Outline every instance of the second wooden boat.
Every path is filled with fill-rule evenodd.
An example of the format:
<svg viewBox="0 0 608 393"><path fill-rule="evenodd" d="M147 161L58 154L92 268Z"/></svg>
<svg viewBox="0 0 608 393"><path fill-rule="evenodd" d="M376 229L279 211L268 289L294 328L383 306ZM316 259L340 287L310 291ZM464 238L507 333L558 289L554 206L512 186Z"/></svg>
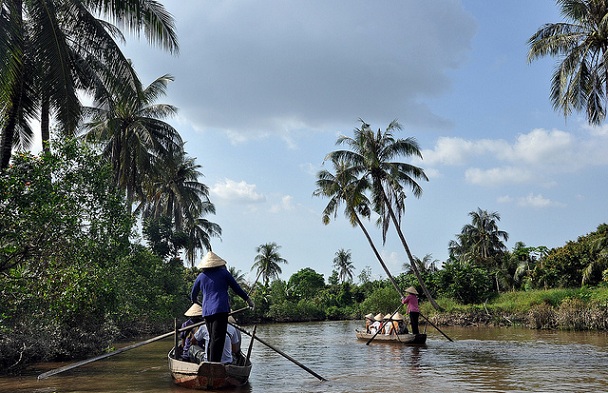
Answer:
<svg viewBox="0 0 608 393"><path fill-rule="evenodd" d="M386 342L390 342L403 344L416 345L421 345L426 343L427 335L425 334L405 334L393 335L377 334L375 337L374 334L367 333L359 330L355 330L357 339L369 341L373 337L374 337L373 341Z"/></svg>

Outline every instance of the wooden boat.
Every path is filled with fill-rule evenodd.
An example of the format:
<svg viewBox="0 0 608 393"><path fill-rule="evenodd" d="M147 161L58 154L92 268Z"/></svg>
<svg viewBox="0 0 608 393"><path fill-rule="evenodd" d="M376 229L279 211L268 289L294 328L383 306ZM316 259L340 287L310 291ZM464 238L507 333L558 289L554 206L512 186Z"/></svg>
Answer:
<svg viewBox="0 0 608 393"><path fill-rule="evenodd" d="M355 329L357 339L362 340L369 341L373 336L375 341L384 342L389 342L410 345L422 345L426 343L427 335L425 334L407 334L391 335L379 334L375 335L368 333Z"/></svg>
<svg viewBox="0 0 608 393"><path fill-rule="evenodd" d="M203 362L199 364L193 362L189 362L174 358L174 348L168 353L168 359L169 367L174 384L187 388L203 390L213 390L231 387L236 387L244 385L248 383L249 378L252 366L251 362L242 355L241 360L246 363L242 365L230 364L224 364L217 362Z"/></svg>

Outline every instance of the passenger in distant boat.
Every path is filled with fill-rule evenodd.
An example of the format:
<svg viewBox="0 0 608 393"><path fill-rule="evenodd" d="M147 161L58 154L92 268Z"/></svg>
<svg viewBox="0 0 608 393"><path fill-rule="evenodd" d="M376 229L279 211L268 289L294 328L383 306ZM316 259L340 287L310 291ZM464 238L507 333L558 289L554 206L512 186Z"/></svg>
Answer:
<svg viewBox="0 0 608 393"><path fill-rule="evenodd" d="M404 319L403 315L401 313L397 312L393 318L397 324L396 330L397 334L407 334L408 332L407 326Z"/></svg>
<svg viewBox="0 0 608 393"><path fill-rule="evenodd" d="M370 332L371 334L375 334L377 332L381 329L383 324L382 323L384 316L382 313L378 313L375 317L374 315L374 321L370 327Z"/></svg>
<svg viewBox="0 0 608 393"><path fill-rule="evenodd" d="M248 303L250 308L254 308L254 303L243 289L239 285L234 278L226 268L226 261L210 251L209 251L202 260L199 266L203 270L196 279L192 288L191 295L192 302L196 302L199 293L202 293L202 315L205 319L207 328L209 332L209 346L208 355L210 361L220 362L222 358L222 354L225 342L228 325L228 316L230 309L228 288L232 288L235 293Z"/></svg>
<svg viewBox="0 0 608 393"><path fill-rule="evenodd" d="M418 298L417 299L418 292L413 286L406 289L405 291L408 295L402 298L402 304L407 304L407 311L409 315L413 334L419 334L419 328L418 324L419 320L419 311Z"/></svg>
<svg viewBox="0 0 608 393"><path fill-rule="evenodd" d="M203 321L202 314L202 310L200 305L193 303L191 307L183 314L190 318L181 325L181 328L185 328L196 323ZM181 359L188 361L189 359L189 349L191 345L194 332L195 328L180 332L180 337L182 341L182 346Z"/></svg>
<svg viewBox="0 0 608 393"><path fill-rule="evenodd" d="M388 335L393 334L392 328L391 313L386 313L383 319L383 331L384 335Z"/></svg>
<svg viewBox="0 0 608 393"><path fill-rule="evenodd" d="M227 325L227 331L220 363L229 364L237 359L236 355L240 352L240 345L239 336L236 329L231 325ZM209 359L207 353L209 348L204 348L198 345L192 345L189 352L191 361L200 363ZM209 342L209 333L206 325L201 325L194 335L194 338L198 343Z"/></svg>
<svg viewBox="0 0 608 393"><path fill-rule="evenodd" d="M374 316L372 313L368 313L370 314L365 315L365 329L366 333L370 334L370 329L372 324L374 320Z"/></svg>

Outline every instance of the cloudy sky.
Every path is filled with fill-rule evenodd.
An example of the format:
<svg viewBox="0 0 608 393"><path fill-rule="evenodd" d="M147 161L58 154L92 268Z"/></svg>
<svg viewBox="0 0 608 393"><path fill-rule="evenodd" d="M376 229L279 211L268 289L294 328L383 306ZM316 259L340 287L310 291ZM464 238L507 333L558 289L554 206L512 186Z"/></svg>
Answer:
<svg viewBox="0 0 608 393"><path fill-rule="evenodd" d="M386 278L359 229L351 227L342 214L326 227L321 223L321 213L328 200L314 197L316 175L340 134L351 136L361 117L375 129L384 128L395 118L404 127L398 138L414 137L420 144L424 160L410 162L423 168L431 180L422 183L422 198L409 197L402 228L414 255L444 261L448 255L448 244L470 220L469 213L479 208L500 214L499 228L509 233L508 249L520 240L529 246L557 247L595 230L599 224L607 222L608 127L590 128L579 113L566 119L554 110L549 100L550 78L556 60L549 58L527 63L527 40L542 24L562 21L554 0L493 0L305 1L220 1L184 0L162 2L175 18L180 42L180 55L174 56L130 39L125 48L144 84L169 73L176 78L161 101L179 107L179 117L170 120L187 142L186 151L200 164L218 214L208 217L223 228L223 237L212 241L214 251L244 273L249 272L259 245L275 241L288 264L283 267L282 279L308 266L329 278L335 253L341 248L351 251L356 276L368 265L376 278ZM408 258L392 232L381 252L394 275L401 272ZM381 245L380 233L371 223L368 227Z"/></svg>

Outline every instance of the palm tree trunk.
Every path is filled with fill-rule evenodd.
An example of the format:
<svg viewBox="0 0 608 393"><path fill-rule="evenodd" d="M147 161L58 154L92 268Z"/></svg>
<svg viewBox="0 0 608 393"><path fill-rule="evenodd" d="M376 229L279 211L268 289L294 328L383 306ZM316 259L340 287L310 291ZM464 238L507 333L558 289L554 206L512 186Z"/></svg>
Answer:
<svg viewBox="0 0 608 393"><path fill-rule="evenodd" d="M389 279L401 297L405 297L402 292L395 280L388 269L379 253L371 237L363 224L357 214L353 212L353 216L354 216L358 225L364 233L364 234L374 253L376 257L386 273Z"/></svg>
<svg viewBox="0 0 608 393"><path fill-rule="evenodd" d="M404 236L402 232L398 221L393 210L391 205L388 200L388 199L385 193L383 196L385 201L386 206L388 210L402 244L410 261L410 264L417 278L423 292L435 309L441 311L441 308L436 302L426 287L420 273L415 261Z"/></svg>

